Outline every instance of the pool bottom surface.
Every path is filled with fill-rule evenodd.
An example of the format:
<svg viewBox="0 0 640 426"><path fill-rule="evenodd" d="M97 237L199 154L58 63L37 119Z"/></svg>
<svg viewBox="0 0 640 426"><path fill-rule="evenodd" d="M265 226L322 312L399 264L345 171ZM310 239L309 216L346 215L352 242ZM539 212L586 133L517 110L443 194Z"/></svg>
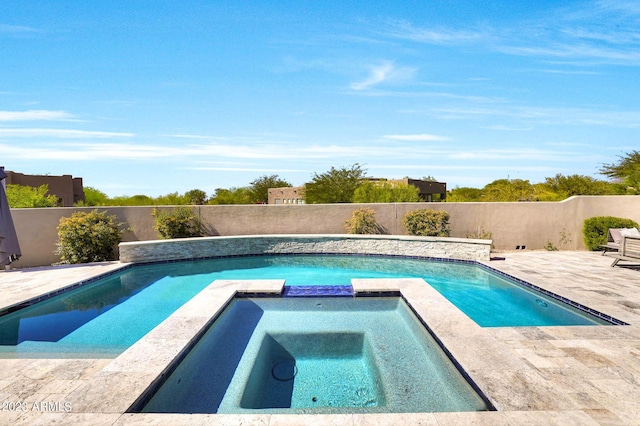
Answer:
<svg viewBox="0 0 640 426"><path fill-rule="evenodd" d="M259 409L270 408L366 407L380 406L385 404L384 394L373 355L364 333L297 333L269 334L265 335L252 368L240 402L241 408Z"/></svg>
<svg viewBox="0 0 640 426"><path fill-rule="evenodd" d="M342 413L478 411L488 410L485 403L464 378L402 300L396 297L380 298L362 297L358 298L272 298L234 299L206 333L142 408L141 412L200 413Z"/></svg>

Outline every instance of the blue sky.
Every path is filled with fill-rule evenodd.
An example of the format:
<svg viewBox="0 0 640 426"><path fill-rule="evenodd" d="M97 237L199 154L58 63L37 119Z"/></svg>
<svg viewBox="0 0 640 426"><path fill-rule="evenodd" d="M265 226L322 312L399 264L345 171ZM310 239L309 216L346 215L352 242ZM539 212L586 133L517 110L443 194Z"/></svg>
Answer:
<svg viewBox="0 0 640 426"><path fill-rule="evenodd" d="M153 196L199 188L211 195L217 189L244 185L263 175L277 174L296 186L331 168L361 164L369 176L393 178L432 176L452 187L482 187L495 179L516 178L539 182L556 174L581 174L603 179L597 170L640 145L640 2L620 0L586 1L253 1L59 1L3 0L0 4L0 163L8 170L30 174L72 175L112 196L144 194Z"/></svg>

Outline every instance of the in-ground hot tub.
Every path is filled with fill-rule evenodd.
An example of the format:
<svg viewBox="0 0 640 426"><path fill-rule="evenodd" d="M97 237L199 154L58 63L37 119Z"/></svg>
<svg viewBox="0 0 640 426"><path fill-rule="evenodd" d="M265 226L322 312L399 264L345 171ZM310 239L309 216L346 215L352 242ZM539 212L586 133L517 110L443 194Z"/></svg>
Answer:
<svg viewBox="0 0 640 426"><path fill-rule="evenodd" d="M148 395L134 411L184 413L340 413L472 411L489 410L490 406L452 362L403 300L398 297L307 297L301 298L235 298L184 358L180 361L162 384L148 391Z"/></svg>

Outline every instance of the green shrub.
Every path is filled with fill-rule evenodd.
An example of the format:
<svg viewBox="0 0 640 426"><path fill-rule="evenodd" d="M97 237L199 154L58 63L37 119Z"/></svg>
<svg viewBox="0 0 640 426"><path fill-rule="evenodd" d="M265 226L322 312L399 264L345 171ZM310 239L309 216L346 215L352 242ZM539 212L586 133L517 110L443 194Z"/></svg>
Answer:
<svg viewBox="0 0 640 426"><path fill-rule="evenodd" d="M162 239L186 238L191 237L197 237L202 236L202 225L200 221L195 215L191 207L181 206L172 210L162 211L154 209L152 213L156 223L155 227Z"/></svg>
<svg viewBox="0 0 640 426"><path fill-rule="evenodd" d="M377 234L381 233L381 228L376 221L374 209L366 208L361 208L353 211L352 216L349 220L345 221L345 227L348 233L353 234Z"/></svg>
<svg viewBox="0 0 640 426"><path fill-rule="evenodd" d="M444 211L429 209L422 209L407 213L403 219L403 224L409 235L424 236L434 236L447 237L450 235L449 222L449 214Z"/></svg>
<svg viewBox="0 0 640 426"><path fill-rule="evenodd" d="M55 253L61 257L61 264L71 264L116 260L115 251L116 245L121 241L122 231L119 224L115 222L116 216L107 216L106 211L100 212L96 210L89 213L85 212L77 212L66 218L61 218L58 227L58 237L57 248Z"/></svg>
<svg viewBox="0 0 640 426"><path fill-rule="evenodd" d="M607 243L607 237L608 229L613 228L638 228L638 224L634 221L630 219L608 216L597 216L584 220L583 233L585 246L591 251L599 249L599 246Z"/></svg>

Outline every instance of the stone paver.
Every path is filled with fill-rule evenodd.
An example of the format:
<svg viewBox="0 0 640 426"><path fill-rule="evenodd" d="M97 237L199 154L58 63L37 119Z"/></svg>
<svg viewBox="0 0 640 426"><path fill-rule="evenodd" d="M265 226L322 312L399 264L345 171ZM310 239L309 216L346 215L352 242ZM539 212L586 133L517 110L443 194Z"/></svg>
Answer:
<svg viewBox="0 0 640 426"><path fill-rule="evenodd" d="M421 280L354 280L355 291L399 291L422 318L499 411L493 412L467 413L425 413L354 415L205 415L125 414L125 410L210 320L213 312L222 307L235 291L279 293L283 282L223 282L210 286L116 359L0 359L0 424L266 424L332 424L365 425L398 424L450 425L467 424L490 425L539 425L640 424L640 269L610 268L611 259L591 252L519 252L500 254L506 259L484 262L489 266L626 322L627 326L550 327L517 327L481 328ZM123 266L117 263L95 265L0 272L0 309Z"/></svg>

